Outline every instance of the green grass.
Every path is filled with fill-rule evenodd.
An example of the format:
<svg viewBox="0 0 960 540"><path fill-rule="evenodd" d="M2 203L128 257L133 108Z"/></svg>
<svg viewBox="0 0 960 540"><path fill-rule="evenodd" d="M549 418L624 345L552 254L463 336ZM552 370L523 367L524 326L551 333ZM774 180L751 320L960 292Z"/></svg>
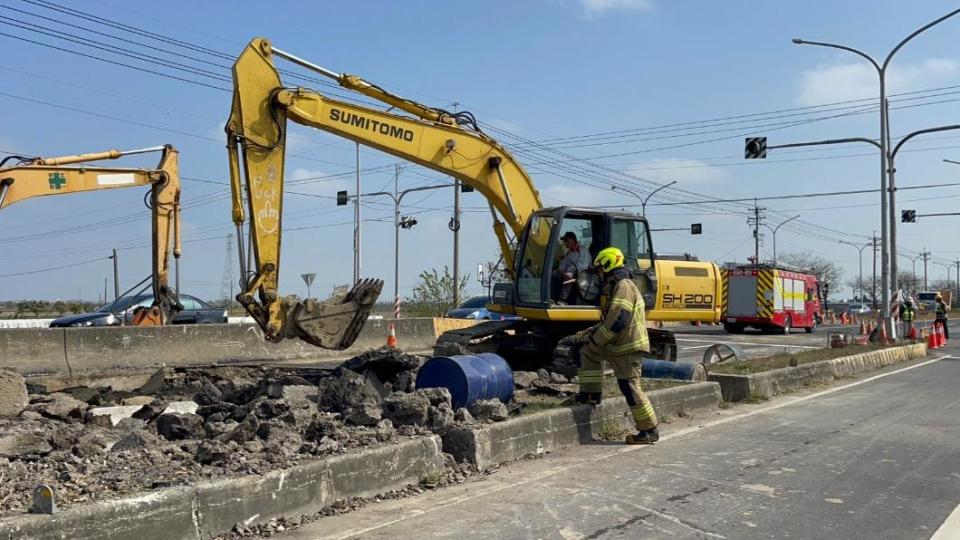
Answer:
<svg viewBox="0 0 960 540"><path fill-rule="evenodd" d="M790 366L793 361L798 365L848 356L881 349L887 347L882 345L871 344L867 345L857 345L840 348L830 348L810 350L794 353L779 353L773 356L716 364L708 367L708 371L713 373L736 374L745 374L756 373Z"/></svg>

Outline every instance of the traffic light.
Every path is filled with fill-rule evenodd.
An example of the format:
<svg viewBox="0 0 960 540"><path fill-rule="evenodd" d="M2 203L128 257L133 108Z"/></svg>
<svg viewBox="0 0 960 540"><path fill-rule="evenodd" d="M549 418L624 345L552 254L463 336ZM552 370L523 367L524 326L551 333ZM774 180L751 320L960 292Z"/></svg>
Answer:
<svg viewBox="0 0 960 540"><path fill-rule="evenodd" d="M337 191L337 206L347 205L348 201L348 191Z"/></svg>
<svg viewBox="0 0 960 540"><path fill-rule="evenodd" d="M902 210L901 215L901 223L916 223L916 210Z"/></svg>
<svg viewBox="0 0 960 540"><path fill-rule="evenodd" d="M698 235L702 234L702 224L700 223L693 223L695 224L691 224L690 231L691 235Z"/></svg>
<svg viewBox="0 0 960 540"><path fill-rule="evenodd" d="M767 137L747 137L745 140L745 159L765 159L767 152Z"/></svg>

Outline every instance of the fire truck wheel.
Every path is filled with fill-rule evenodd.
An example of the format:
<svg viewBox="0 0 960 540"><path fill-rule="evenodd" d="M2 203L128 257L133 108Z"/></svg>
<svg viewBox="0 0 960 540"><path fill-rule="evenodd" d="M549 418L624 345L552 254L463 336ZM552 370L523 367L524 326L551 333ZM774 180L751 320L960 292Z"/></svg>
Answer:
<svg viewBox="0 0 960 540"><path fill-rule="evenodd" d="M728 324L724 323L724 330L729 333L740 334L744 332L744 326L736 324Z"/></svg>
<svg viewBox="0 0 960 540"><path fill-rule="evenodd" d="M817 321L818 320L814 319L811 324L811 326L805 328L806 333L814 333L817 327Z"/></svg>
<svg viewBox="0 0 960 540"><path fill-rule="evenodd" d="M792 329L792 321L790 317L786 317L784 324L781 331L783 335L788 335L791 333Z"/></svg>

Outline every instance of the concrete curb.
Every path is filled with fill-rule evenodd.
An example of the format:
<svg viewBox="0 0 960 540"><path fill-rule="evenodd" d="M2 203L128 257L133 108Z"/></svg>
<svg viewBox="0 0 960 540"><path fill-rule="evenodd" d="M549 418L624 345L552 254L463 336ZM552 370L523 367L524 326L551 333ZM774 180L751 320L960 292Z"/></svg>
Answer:
<svg viewBox="0 0 960 540"><path fill-rule="evenodd" d="M369 496L418 483L425 474L442 471L444 464L440 436L429 436L393 445L330 458L262 475L203 482L197 485L158 490L139 496L78 506L53 515L26 515L0 519L0 539L110 539L151 538L198 540L227 532L238 522L255 523L286 515L310 514L328 506L336 500L356 496Z"/></svg>
<svg viewBox="0 0 960 540"><path fill-rule="evenodd" d="M444 451L453 455L457 460L472 463L483 469L530 455L536 455L590 442L601 432L626 431L634 426L624 398L606 399L598 407L576 406L554 409L476 428L453 428L443 437ZM653 391L648 394L659 417L690 413L697 410L714 410L720 404L720 386L712 382L699 382L677 387Z"/></svg>
<svg viewBox="0 0 960 540"><path fill-rule="evenodd" d="M766 399L785 392L798 389L806 385L831 381L837 378L846 377L927 355L926 344L918 343L910 345L866 352L849 356L809 363L794 367L787 367L748 375L732 374L708 373L708 380L720 383L722 396L725 401L736 402L754 398Z"/></svg>

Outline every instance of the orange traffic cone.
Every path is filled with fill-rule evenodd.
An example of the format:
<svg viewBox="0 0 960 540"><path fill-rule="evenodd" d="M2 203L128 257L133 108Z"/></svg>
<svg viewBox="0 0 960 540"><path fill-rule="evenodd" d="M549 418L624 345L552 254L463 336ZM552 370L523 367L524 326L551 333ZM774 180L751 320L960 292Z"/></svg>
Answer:
<svg viewBox="0 0 960 540"><path fill-rule="evenodd" d="M917 333L916 328L911 325L910 329L908 333L908 339L912 342L916 342L917 340Z"/></svg>
<svg viewBox="0 0 960 540"><path fill-rule="evenodd" d="M938 336L938 347L942 348L942 347L946 346L946 339L944 329L942 324L936 324Z"/></svg>
<svg viewBox="0 0 960 540"><path fill-rule="evenodd" d="M879 330L879 343L883 344L887 344L889 343L888 334L887 336L885 325L880 325Z"/></svg>
<svg viewBox="0 0 960 540"><path fill-rule="evenodd" d="M927 348L931 350L939 348L938 347L935 330L928 331L925 329L927 345Z"/></svg>
<svg viewBox="0 0 960 540"><path fill-rule="evenodd" d="M388 334L386 344L387 348L393 349L397 349L397 341L395 327L394 323L390 323L388 329L389 327Z"/></svg>

